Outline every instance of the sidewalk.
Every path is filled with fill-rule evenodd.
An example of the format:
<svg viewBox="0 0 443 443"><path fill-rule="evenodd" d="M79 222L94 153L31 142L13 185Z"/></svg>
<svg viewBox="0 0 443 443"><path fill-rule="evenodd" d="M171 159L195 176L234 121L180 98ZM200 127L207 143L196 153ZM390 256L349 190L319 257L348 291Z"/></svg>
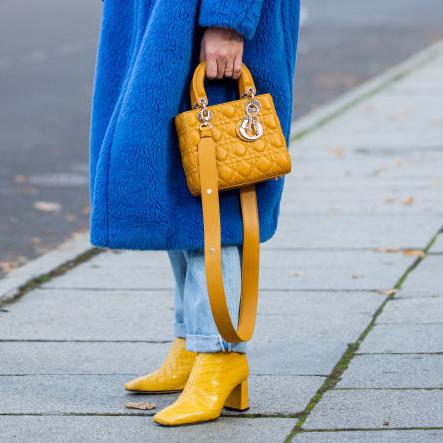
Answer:
<svg viewBox="0 0 443 443"><path fill-rule="evenodd" d="M443 442L443 234L438 235L443 225L443 48L440 44L424 64L410 68L380 85L374 93L363 94L325 118L315 113L311 118L314 128L293 143L294 173L287 178L278 235L263 247L259 314L255 336L250 346L250 411L240 415L226 410L220 420L203 425L169 429L153 425L149 416L156 412L125 409L127 401L151 401L160 409L173 401L175 395L133 396L125 393L121 384L134 376L148 372L160 363L173 337L173 279L165 253L107 252L93 256L57 277L49 279L0 310L0 433L2 442L286 442Z"/></svg>

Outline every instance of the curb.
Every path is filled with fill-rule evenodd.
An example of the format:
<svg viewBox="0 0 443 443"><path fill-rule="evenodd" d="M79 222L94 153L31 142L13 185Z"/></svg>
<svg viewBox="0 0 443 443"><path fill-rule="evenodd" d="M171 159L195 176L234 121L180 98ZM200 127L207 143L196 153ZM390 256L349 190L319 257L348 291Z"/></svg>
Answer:
<svg viewBox="0 0 443 443"><path fill-rule="evenodd" d="M432 45L401 63L389 69L380 75L373 78L356 87L338 98L320 107L296 121L291 131L290 140L292 143L301 139L313 131L318 129L326 124L330 121L338 117L360 103L406 76L415 70L420 68L433 61L443 54L443 40Z"/></svg>
<svg viewBox="0 0 443 443"><path fill-rule="evenodd" d="M320 128L332 120L338 117L363 101L404 77L411 72L431 62L443 53L443 42L438 42L382 74L366 82L347 93L296 121L290 136L290 141L293 142L301 139L311 132ZM74 238L63 243L53 250L15 270L7 274L4 278L0 279L0 305L11 301L24 293L31 287L33 283L38 284L43 277L64 272L103 250L92 247L89 242L89 233L77 234Z"/></svg>
<svg viewBox="0 0 443 443"><path fill-rule="evenodd" d="M88 253L92 253L96 249L90 246L88 233L82 233L63 243L51 251L31 261L17 269L7 274L0 281L0 305L11 301L18 296L31 284L43 276L54 272L71 262Z"/></svg>

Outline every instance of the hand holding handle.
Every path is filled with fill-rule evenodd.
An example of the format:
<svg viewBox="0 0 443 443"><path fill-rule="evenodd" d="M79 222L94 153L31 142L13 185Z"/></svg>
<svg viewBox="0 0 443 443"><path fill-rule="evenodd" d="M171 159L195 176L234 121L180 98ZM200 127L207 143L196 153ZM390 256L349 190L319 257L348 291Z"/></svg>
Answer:
<svg viewBox="0 0 443 443"><path fill-rule="evenodd" d="M203 98L208 104L208 99L205 91L204 82L206 74L206 62L202 61L197 67L194 72L193 78L191 83L190 90L191 102L192 106L200 104L199 100ZM254 95L256 91L254 82L250 70L242 63L241 74L238 81L239 92L240 98L249 88L253 88Z"/></svg>

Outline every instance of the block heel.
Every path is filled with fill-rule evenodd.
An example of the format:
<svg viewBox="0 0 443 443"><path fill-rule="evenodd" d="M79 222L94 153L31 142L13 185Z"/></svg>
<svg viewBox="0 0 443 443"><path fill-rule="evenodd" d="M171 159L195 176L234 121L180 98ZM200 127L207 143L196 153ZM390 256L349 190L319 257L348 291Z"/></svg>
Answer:
<svg viewBox="0 0 443 443"><path fill-rule="evenodd" d="M249 409L248 396L248 380L246 379L234 388L230 395L228 397L224 405L225 408L234 410L239 411L244 411Z"/></svg>

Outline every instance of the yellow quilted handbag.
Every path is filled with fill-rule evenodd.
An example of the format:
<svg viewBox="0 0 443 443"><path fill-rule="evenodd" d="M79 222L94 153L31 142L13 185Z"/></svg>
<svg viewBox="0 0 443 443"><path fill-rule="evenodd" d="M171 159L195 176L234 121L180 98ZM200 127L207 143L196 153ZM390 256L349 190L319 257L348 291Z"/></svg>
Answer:
<svg viewBox="0 0 443 443"><path fill-rule="evenodd" d="M204 86L206 63L202 61L195 70L190 89L193 109L177 115L175 119L180 152L189 190L195 196L201 196L204 223L205 267L209 299L214 319L221 335L228 342L246 341L251 338L255 324L258 294L259 250L259 226L255 184L290 173L291 161L271 94L256 95L256 90L250 70L243 64L238 84L241 99L209 106ZM224 291L222 274L220 213L218 191L239 188L243 222L242 290L237 330L230 317Z"/></svg>

